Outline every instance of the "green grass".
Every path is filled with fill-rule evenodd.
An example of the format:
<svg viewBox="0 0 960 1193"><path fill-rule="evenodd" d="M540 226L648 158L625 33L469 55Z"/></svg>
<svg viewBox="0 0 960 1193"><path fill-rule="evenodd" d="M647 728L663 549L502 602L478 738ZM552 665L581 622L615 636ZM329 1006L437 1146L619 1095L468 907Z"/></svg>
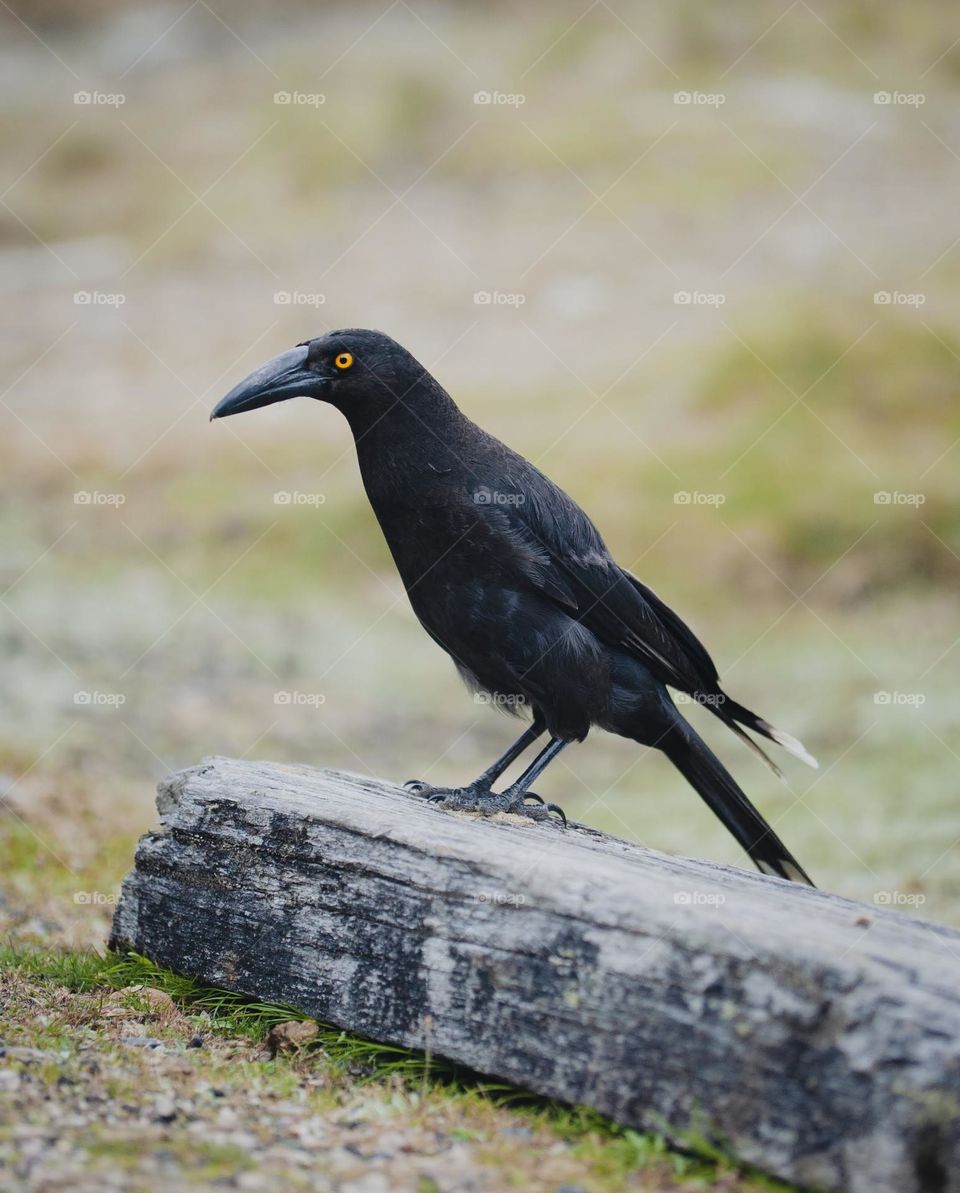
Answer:
<svg viewBox="0 0 960 1193"><path fill-rule="evenodd" d="M0 972L16 971L24 977L38 982L56 984L76 993L85 993L104 983L107 965L105 956L91 950L42 950L20 947L12 943L7 942L0 945Z"/></svg>
<svg viewBox="0 0 960 1193"><path fill-rule="evenodd" d="M215 1181L234 1177L252 1166L251 1160L241 1147L215 1144L183 1135L174 1140L164 1141L165 1151L174 1151L193 1181ZM143 1141L138 1139L116 1139L95 1136L86 1145L92 1158L108 1160L112 1168L135 1170L143 1152Z"/></svg>
<svg viewBox="0 0 960 1193"><path fill-rule="evenodd" d="M744 1170L703 1138L687 1132L680 1149L670 1143L664 1134L640 1132L620 1125L587 1106L566 1106L504 1082L489 1081L452 1063L423 1052L364 1039L327 1024L317 1024L317 1034L298 1051L299 1063L317 1060L350 1084L399 1081L414 1095L458 1099L465 1110L490 1103L511 1109L534 1130L547 1129L575 1147L574 1154L611 1181L655 1164L666 1165L676 1178L710 1183L730 1174L748 1175L754 1190L785 1190L789 1187ZM221 988L206 986L158 965L140 954L19 947L9 942L0 946L0 973L11 973L45 988L61 988L76 994L125 990L132 986L153 988L169 995L184 1013L218 1036L262 1042L275 1024L310 1018L290 1005L261 1002ZM130 1141L93 1140L92 1153L123 1161L136 1153ZM236 1156L201 1150L189 1157L191 1165L208 1167L212 1173L235 1164ZM44 1044L60 1044L67 1038L63 1025L47 1023L42 1033ZM468 1128L454 1128L454 1137L474 1141L477 1134ZM131 1009L147 1007L138 991L129 994ZM60 1069L54 1069L50 1078L55 1081Z"/></svg>
<svg viewBox="0 0 960 1193"><path fill-rule="evenodd" d="M960 542L960 508L956 461L944 454L960 437L960 341L948 327L930 326L881 306L874 328L837 310L828 315L786 302L775 318L759 320L715 352L690 389L688 412L697 431L671 458L681 482L652 470L647 482L666 502L678 488L723 495L719 509L673 506L684 534L709 545L694 556L712 571L723 572L739 557L761 584L778 584L732 535L715 531L718 519L734 528L783 579L799 591L813 583L850 548L858 544L817 596L834 600L955 583L960 576L955 550ZM876 504L876 493L918 494L921 503Z"/></svg>
<svg viewBox="0 0 960 1193"><path fill-rule="evenodd" d="M123 832L100 838L101 826L94 816L83 816L75 834L81 838L76 848L69 842L70 834L61 832L54 826L40 825L36 827L17 817L5 815L0 833L0 868L7 892L25 901L34 901L39 891L48 900L72 904L76 896L94 892L107 897L113 896L129 866L136 838Z"/></svg>

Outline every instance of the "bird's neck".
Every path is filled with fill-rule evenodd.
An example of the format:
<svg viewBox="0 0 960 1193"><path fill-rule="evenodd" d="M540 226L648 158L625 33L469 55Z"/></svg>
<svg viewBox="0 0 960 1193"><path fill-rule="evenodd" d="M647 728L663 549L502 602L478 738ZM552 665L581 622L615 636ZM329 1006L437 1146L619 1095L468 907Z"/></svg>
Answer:
<svg viewBox="0 0 960 1193"><path fill-rule="evenodd" d="M455 467L461 460L464 428L472 426L442 387L436 386L394 402L379 411L344 411L354 436L359 464L365 487L375 510L383 501L396 500L401 493L412 498L425 482L429 484Z"/></svg>

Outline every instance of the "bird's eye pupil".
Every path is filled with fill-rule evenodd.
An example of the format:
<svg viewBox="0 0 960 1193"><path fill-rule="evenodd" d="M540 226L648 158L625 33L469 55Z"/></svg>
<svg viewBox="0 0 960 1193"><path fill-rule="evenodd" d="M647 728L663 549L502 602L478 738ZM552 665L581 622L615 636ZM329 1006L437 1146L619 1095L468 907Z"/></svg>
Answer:
<svg viewBox="0 0 960 1193"><path fill-rule="evenodd" d="M353 362L353 355L347 352L344 352L337 355L335 359L335 364L338 369L344 370L349 368Z"/></svg>

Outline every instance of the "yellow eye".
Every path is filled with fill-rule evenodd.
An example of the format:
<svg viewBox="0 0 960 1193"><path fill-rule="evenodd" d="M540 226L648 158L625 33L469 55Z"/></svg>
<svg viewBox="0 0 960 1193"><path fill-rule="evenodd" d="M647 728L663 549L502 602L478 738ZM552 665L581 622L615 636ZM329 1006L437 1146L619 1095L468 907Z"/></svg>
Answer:
<svg viewBox="0 0 960 1193"><path fill-rule="evenodd" d="M337 355L334 362L338 369L345 370L352 366L354 359L351 353L348 352L344 352Z"/></svg>

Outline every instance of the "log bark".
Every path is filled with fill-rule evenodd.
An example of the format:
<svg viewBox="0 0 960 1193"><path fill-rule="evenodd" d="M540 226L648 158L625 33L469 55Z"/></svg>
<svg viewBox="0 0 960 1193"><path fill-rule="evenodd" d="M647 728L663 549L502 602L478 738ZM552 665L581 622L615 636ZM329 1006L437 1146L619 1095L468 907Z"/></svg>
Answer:
<svg viewBox="0 0 960 1193"><path fill-rule="evenodd" d="M590 1105L627 1125L665 1131L677 1141L695 1132L745 1162L800 1185L856 1193L956 1193L960 1188L960 933L884 908L871 907L732 867L666 856L587 829L445 812L387 783L331 770L214 758L170 776L158 789L162 828L143 836L115 914L112 947L133 949L180 973L263 1000L288 1002L317 1018L379 1041L421 1048L550 1097Z"/></svg>

